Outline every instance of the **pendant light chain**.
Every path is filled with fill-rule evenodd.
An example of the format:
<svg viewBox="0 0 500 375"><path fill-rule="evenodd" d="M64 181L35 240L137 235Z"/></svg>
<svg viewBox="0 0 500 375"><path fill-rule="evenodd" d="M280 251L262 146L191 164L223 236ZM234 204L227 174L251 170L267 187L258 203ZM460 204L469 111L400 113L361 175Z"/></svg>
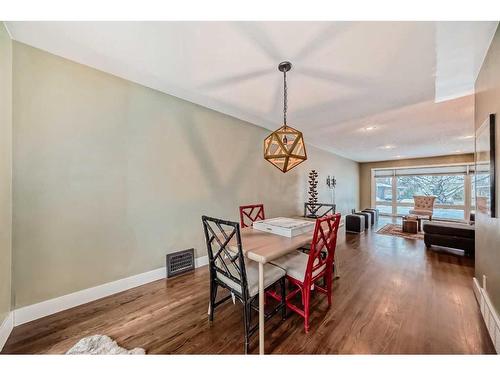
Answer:
<svg viewBox="0 0 500 375"><path fill-rule="evenodd" d="M286 75L286 71L287 70L283 71L284 77L284 115L284 125L286 128L287 122L287 86Z"/></svg>

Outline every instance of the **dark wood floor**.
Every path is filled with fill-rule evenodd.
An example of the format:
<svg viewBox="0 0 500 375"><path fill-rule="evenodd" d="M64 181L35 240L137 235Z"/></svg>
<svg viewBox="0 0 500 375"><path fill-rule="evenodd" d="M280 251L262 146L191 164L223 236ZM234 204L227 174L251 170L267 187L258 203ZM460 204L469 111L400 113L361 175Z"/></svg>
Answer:
<svg viewBox="0 0 500 375"><path fill-rule="evenodd" d="M495 353L472 292L473 261L459 255L425 249L423 242L377 234L373 230L361 235L341 235L337 250L337 260L340 264L341 278L335 281L333 306L328 310L325 298L321 295L314 296L311 330L308 334L304 333L302 321L294 314L283 323L277 315L266 324L266 353L340 353L345 354L392 353L439 354L458 353ZM210 327L207 318L208 286L208 270L205 266L192 273L166 281L161 280L31 322L15 328L2 353L64 353L82 337L94 334L107 334L125 348L144 347L149 354L228 353L243 353L243 330L241 306L230 301L216 310L214 326ZM258 334L252 340L252 352L258 352Z"/></svg>

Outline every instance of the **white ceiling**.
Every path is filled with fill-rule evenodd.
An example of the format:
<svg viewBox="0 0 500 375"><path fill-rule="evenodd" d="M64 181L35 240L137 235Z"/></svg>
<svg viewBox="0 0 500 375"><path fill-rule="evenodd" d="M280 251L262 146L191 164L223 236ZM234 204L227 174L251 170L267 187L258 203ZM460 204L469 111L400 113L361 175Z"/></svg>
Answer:
<svg viewBox="0 0 500 375"><path fill-rule="evenodd" d="M290 60L294 67L288 76L289 90L288 123L304 132L306 142L358 161L367 161L473 152L473 140L466 137L473 134L473 85L498 22L6 22L13 39L239 118L269 129L276 129L282 122L282 74L276 69L279 61Z"/></svg>

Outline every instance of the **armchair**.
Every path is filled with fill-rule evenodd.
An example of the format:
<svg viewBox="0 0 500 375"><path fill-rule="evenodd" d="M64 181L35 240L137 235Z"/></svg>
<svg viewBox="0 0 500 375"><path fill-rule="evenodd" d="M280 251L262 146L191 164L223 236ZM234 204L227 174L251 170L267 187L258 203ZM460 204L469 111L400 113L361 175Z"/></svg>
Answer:
<svg viewBox="0 0 500 375"><path fill-rule="evenodd" d="M421 216L428 216L430 221L432 220L434 204L436 196L424 196L414 195L414 208L409 210L409 213L414 215Z"/></svg>

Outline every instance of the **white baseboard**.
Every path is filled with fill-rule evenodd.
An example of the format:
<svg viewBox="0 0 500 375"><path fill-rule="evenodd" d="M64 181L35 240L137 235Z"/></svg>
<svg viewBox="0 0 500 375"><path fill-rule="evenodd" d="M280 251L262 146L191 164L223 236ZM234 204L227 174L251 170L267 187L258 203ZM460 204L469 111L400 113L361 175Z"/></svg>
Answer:
<svg viewBox="0 0 500 375"><path fill-rule="evenodd" d="M195 268L198 268L204 266L208 264L208 256L206 255L195 259Z"/></svg>
<svg viewBox="0 0 500 375"><path fill-rule="evenodd" d="M0 351L2 350L10 334L14 327L14 316L13 312L10 312L0 326Z"/></svg>
<svg viewBox="0 0 500 375"><path fill-rule="evenodd" d="M166 268L162 267L157 269L104 284L94 287L82 290L59 297L17 309L14 312L14 326L16 326L80 305L105 297L139 286L158 280L166 277ZM195 259L195 267L197 268L208 264L208 256L204 256Z"/></svg>
<svg viewBox="0 0 500 375"><path fill-rule="evenodd" d="M480 286L476 278L473 278L473 287L474 293L479 304L481 313L493 344L497 353L500 353L500 317L498 313L494 307L490 299L486 290Z"/></svg>

